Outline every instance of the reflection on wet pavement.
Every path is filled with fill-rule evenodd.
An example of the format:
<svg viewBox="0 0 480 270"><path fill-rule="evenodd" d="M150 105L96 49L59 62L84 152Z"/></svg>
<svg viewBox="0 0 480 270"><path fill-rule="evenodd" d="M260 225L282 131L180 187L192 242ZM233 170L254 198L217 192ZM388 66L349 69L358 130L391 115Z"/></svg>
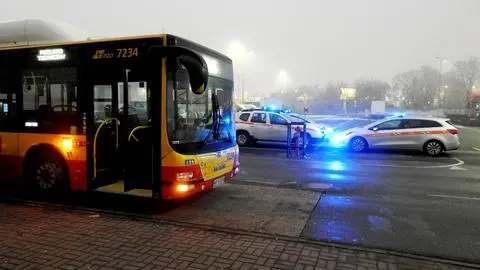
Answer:
<svg viewBox="0 0 480 270"><path fill-rule="evenodd" d="M412 197L407 199L402 196L388 195L372 196L368 197L352 195L332 195L327 191L321 198L303 232L302 236L311 239L331 241L377 247L435 256L444 256L456 258L467 258L472 260L480 258L480 241L475 241L479 235L474 235L475 231L465 231L464 223L468 219L469 223L477 224L480 220L477 214L464 210L473 208L462 205L453 205L447 200L426 200L422 197ZM445 219L442 223L437 222L439 216L445 215L446 212L453 213L458 217Z"/></svg>

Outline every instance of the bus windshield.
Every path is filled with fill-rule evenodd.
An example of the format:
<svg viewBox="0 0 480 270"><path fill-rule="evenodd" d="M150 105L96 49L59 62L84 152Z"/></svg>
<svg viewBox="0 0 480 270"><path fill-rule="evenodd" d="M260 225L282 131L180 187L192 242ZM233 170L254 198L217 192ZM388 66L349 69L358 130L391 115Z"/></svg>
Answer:
<svg viewBox="0 0 480 270"><path fill-rule="evenodd" d="M233 84L231 81L215 77L210 77L207 90L202 95L195 94L191 91L187 73L183 69L176 72L175 81L175 86L173 78L169 78L167 92L167 104L168 134L170 143L177 151L181 148L193 146L197 149L202 146L220 143L235 143L235 131L232 120L233 112Z"/></svg>

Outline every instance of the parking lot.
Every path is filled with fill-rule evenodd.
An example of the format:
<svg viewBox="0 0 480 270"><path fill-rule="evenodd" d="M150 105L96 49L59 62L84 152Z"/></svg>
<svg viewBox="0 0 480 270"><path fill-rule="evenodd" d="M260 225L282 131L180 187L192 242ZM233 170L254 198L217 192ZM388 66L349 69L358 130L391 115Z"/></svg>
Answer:
<svg viewBox="0 0 480 270"><path fill-rule="evenodd" d="M373 151L357 154L327 147L319 147L309 152L306 159L291 158L287 160L285 149L279 146L263 145L241 148L241 172L232 183L221 186L215 190L189 200L176 203L158 203L136 198L101 195L89 195L75 194L47 200L62 206L53 211L59 211L82 208L109 214L173 222L187 226L210 229L214 228L236 232L265 234L269 237L283 236L299 239L360 246L479 263L480 253L480 240L478 207L480 193L480 129L460 126L461 149L435 157L428 157L419 152L391 151ZM343 128L360 124L359 120L330 120ZM5 191L2 197L3 205L17 203L19 199ZM38 198L20 198L21 204L35 204L46 199ZM23 212L8 212L11 218Z"/></svg>
<svg viewBox="0 0 480 270"><path fill-rule="evenodd" d="M383 151L379 150L356 154L340 149L334 149L322 146L309 152L306 160L286 159L284 150L280 146L262 145L255 147L242 148L242 170L237 182L242 183L321 191L321 197L302 233L304 237L387 248L439 256L472 259L479 258L480 239L476 228L480 222L477 213L478 203L480 199L480 129L471 127L458 127L462 145L459 150L448 152L438 157L430 157L416 151ZM324 123L344 129L368 122L354 119L326 119Z"/></svg>

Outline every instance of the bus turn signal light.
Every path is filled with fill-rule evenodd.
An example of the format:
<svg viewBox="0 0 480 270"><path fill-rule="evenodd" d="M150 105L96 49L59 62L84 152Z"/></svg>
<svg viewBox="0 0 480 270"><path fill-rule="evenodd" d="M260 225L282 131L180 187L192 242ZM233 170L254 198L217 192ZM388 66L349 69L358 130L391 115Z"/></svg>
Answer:
<svg viewBox="0 0 480 270"><path fill-rule="evenodd" d="M63 139L62 145L64 150L66 150L71 151L73 147L73 141L70 139Z"/></svg>

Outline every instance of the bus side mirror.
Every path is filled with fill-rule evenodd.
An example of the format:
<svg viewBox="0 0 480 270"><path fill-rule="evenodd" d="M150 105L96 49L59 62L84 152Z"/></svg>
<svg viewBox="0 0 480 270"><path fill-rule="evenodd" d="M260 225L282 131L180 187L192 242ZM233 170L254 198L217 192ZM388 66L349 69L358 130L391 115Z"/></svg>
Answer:
<svg viewBox="0 0 480 270"><path fill-rule="evenodd" d="M207 64L203 57L195 52L187 48L179 46L172 46L168 47L158 46L152 46L149 53L153 56L168 57L172 64L179 63L183 65L187 71L189 76L190 85L192 90L195 94L200 94L204 93L207 88L209 74Z"/></svg>
<svg viewBox="0 0 480 270"><path fill-rule="evenodd" d="M180 47L173 47L177 61L185 67L188 73L190 83L192 90L195 94L203 94L207 88L209 74L207 64L202 56L186 48Z"/></svg>

